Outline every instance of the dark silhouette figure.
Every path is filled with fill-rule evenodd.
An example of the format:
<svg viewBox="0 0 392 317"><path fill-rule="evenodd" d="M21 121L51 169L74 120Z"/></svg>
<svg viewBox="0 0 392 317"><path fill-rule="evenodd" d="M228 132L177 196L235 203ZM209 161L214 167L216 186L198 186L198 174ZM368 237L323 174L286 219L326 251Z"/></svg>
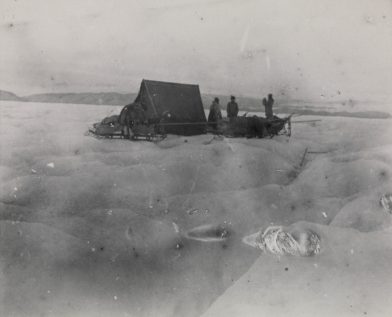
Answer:
<svg viewBox="0 0 392 317"><path fill-rule="evenodd" d="M273 112L272 108L274 103L274 100L272 94L268 94L268 99L264 98L263 99L262 101L265 108L265 115L267 119L273 119Z"/></svg>
<svg viewBox="0 0 392 317"><path fill-rule="evenodd" d="M219 102L219 98L216 97L210 107L210 111L208 117L208 122L211 122L214 129L217 129L218 123L218 121L222 119L222 116Z"/></svg>
<svg viewBox="0 0 392 317"><path fill-rule="evenodd" d="M227 115L229 119L231 119L237 117L239 110L238 104L237 104L235 100L235 96L231 96L231 100L227 105Z"/></svg>

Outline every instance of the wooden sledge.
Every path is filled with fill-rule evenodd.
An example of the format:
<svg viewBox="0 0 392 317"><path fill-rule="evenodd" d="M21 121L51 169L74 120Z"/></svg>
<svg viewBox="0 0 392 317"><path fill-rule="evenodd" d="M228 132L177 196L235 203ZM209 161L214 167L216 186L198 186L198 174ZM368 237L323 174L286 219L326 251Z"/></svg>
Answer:
<svg viewBox="0 0 392 317"><path fill-rule="evenodd" d="M204 127L201 134L210 133L232 138L240 137L255 138L271 138L277 135L284 135L291 136L291 115L284 118L275 117L271 119L256 116L248 117L238 117L230 120L226 118L218 122L200 122L184 123L178 122L174 123L166 122L146 123L129 126L129 127L120 125L117 123L110 123L103 122L94 124L92 128L89 129L89 133L96 137L113 139L114 138L135 140L158 141L164 139L171 127L177 126L181 126L186 136L187 126L193 126Z"/></svg>
<svg viewBox="0 0 392 317"><path fill-rule="evenodd" d="M291 115L284 118L275 117L272 119L268 119L256 116L248 117L238 117L230 119L225 119L219 122L216 128L210 127L209 132L216 134L220 134L229 137L265 138L267 137L271 138L278 135L284 135L291 136Z"/></svg>

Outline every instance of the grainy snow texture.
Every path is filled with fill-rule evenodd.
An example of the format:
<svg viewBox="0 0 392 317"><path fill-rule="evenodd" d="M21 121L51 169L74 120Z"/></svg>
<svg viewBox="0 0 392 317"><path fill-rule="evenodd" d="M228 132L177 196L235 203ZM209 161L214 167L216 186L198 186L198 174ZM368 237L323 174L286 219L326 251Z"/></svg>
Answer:
<svg viewBox="0 0 392 317"><path fill-rule="evenodd" d="M392 287L392 244L391 215L380 204L381 195L392 191L392 129L390 120L325 117L316 124L298 124L293 126L293 136L268 139L237 139L215 138L211 135L188 137L171 136L159 143L98 139L83 135L89 125L119 111L119 107L8 102L0 102L0 316L201 316L356 316L366 314L370 316L389 316L392 308L389 298ZM313 257L278 256L264 253L243 243L242 238L270 225L285 226L294 230L311 230L320 236L321 252Z"/></svg>

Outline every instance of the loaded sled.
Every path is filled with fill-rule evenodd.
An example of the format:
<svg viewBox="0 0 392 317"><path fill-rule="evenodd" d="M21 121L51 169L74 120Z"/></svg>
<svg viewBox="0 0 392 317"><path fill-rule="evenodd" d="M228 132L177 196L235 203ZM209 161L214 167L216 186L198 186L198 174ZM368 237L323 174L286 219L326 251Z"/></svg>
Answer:
<svg viewBox="0 0 392 317"><path fill-rule="evenodd" d="M105 119L98 123L93 124L93 126L89 129L88 133L93 136L99 138L105 138L112 139L116 138L121 139L140 140L153 141L157 141L166 137L166 135L160 127L155 124L130 122L129 124L122 124L118 121L120 116L112 116ZM108 120L110 117L112 121Z"/></svg>
<svg viewBox="0 0 392 317"><path fill-rule="evenodd" d="M256 137L260 138L271 137L280 134L291 135L291 116L284 118L275 117L268 119L256 116L244 116L231 119L224 119L217 122L207 122L198 85L184 84L143 80L137 97L134 102L124 107L119 115L106 118L89 129L89 133L99 138L118 138L153 141L163 139L167 134L186 135L198 135L208 133L223 135L229 137Z"/></svg>
<svg viewBox="0 0 392 317"><path fill-rule="evenodd" d="M171 122L164 117L154 122L148 121L140 122L132 121L120 124L119 116L106 118L99 123L94 124L92 128L88 131L96 137L105 138L119 138L135 140L157 141L165 138L167 134L187 135L191 135L190 131L197 127L200 133L196 134L203 134L210 133L232 138L238 137L255 138L271 138L278 135L284 135L291 136L291 115L284 118L275 117L271 119L256 116L248 117L240 117L229 119L225 118L217 123L207 122Z"/></svg>
<svg viewBox="0 0 392 317"><path fill-rule="evenodd" d="M237 137L258 138L273 137L277 135L284 135L291 136L291 115L282 119L276 116L271 119L267 119L259 116L252 116L248 117L244 116L228 119L224 119L219 122L215 128L210 126L209 132L223 135L227 137Z"/></svg>

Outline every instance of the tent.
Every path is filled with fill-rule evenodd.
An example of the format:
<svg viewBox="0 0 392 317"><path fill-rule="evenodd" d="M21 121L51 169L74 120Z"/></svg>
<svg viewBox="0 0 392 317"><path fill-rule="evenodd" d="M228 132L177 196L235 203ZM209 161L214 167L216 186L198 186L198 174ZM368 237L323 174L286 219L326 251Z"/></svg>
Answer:
<svg viewBox="0 0 392 317"><path fill-rule="evenodd" d="M135 103L140 103L143 107L148 120L151 122L157 121L164 117L166 118L164 125L165 133L184 135L192 135L205 133L206 127L206 118L198 85L185 84L146 80L142 80L138 95L135 100Z"/></svg>

